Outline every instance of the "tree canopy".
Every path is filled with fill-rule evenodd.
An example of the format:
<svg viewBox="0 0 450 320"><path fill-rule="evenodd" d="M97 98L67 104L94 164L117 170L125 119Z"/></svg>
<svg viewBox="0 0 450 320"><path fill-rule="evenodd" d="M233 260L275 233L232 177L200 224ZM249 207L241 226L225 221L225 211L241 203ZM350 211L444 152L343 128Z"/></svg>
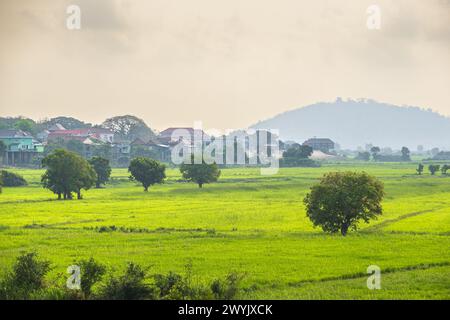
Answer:
<svg viewBox="0 0 450 320"><path fill-rule="evenodd" d="M406 147L402 147L401 152L402 156L401 157L403 161L411 161L410 152L410 150Z"/></svg>
<svg viewBox="0 0 450 320"><path fill-rule="evenodd" d="M143 141L147 141L156 137L154 133L146 124L143 120L137 117L130 115L125 115L123 116L118 116L107 119L103 122L101 126L110 130L122 138L127 140L132 141L138 138L142 139Z"/></svg>
<svg viewBox="0 0 450 320"><path fill-rule="evenodd" d="M367 223L383 213L381 204L384 194L384 188L382 183L376 178L365 173L347 172L333 172L325 174L318 184L314 185L304 199L304 202L306 206L307 216L313 222L314 226L319 226L326 232L335 233L339 231L344 237L349 229L356 230L358 226L358 222L362 220Z"/></svg>
<svg viewBox="0 0 450 320"><path fill-rule="evenodd" d="M146 193L151 185L162 183L166 177L165 172L165 165L155 160L149 158L141 157L137 157L131 161L128 170L131 174L130 179L140 182L143 186Z"/></svg>
<svg viewBox="0 0 450 320"><path fill-rule="evenodd" d="M95 171L87 161L80 156L73 152L61 149L57 149L43 159L42 162L43 167L47 169L41 179L43 186L58 195L58 199L64 198L65 199L72 199L72 194L73 192L77 193L78 199L81 199L81 189L89 190L93 186L97 179Z"/></svg>
<svg viewBox="0 0 450 320"><path fill-rule="evenodd" d="M104 184L108 181L111 174L111 168L109 162L109 160L98 156L96 156L89 160L90 165L91 165L96 173L97 177L96 182L96 188L100 188L100 184Z"/></svg>
<svg viewBox="0 0 450 320"><path fill-rule="evenodd" d="M221 173L216 163L208 164L203 160L201 164L187 163L188 164L183 163L180 167L180 171L184 179L194 182L198 184L199 188L203 188L203 184L214 182L217 181Z"/></svg>
<svg viewBox="0 0 450 320"><path fill-rule="evenodd" d="M315 162L309 158L313 152L313 148L307 145L301 145L296 143L291 146L285 151L283 153L283 157L282 157L280 165L285 167L308 166L314 166Z"/></svg>
<svg viewBox="0 0 450 320"><path fill-rule="evenodd" d="M88 128L92 127L92 123L86 123L78 119L72 117L60 116L58 117L57 117L45 120L39 123L39 126L43 129L45 129L52 126L53 125L57 124L61 124L65 129L70 130L82 128Z"/></svg>

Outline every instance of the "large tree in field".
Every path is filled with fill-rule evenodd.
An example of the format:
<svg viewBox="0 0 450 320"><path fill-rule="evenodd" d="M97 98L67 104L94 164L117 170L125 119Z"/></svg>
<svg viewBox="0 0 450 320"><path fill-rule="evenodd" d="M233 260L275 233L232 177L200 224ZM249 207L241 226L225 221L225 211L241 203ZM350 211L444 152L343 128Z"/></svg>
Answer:
<svg viewBox="0 0 450 320"><path fill-rule="evenodd" d="M430 164L428 167L429 172L430 170L431 175L436 175L434 174L440 170L440 165L436 165Z"/></svg>
<svg viewBox="0 0 450 320"><path fill-rule="evenodd" d="M143 157L134 158L130 163L128 170L131 174L130 179L140 182L143 186L146 193L151 185L162 183L166 177L165 172L165 165L155 160L148 158Z"/></svg>
<svg viewBox="0 0 450 320"><path fill-rule="evenodd" d="M43 167L47 169L41 179L43 186L58 195L58 199L72 199L72 193L75 192L80 200L81 198L81 189L89 190L93 186L96 180L96 173L87 161L80 156L73 152L61 149L57 149L43 159L42 162Z"/></svg>
<svg viewBox="0 0 450 320"><path fill-rule="evenodd" d="M216 182L220 175L220 171L216 163L208 164L203 161L201 164L187 163L188 164L183 163L180 167L180 171L184 179L194 182L198 184L199 188L203 188L203 184L207 183Z"/></svg>
<svg viewBox="0 0 450 320"><path fill-rule="evenodd" d="M367 223L372 219L376 219L378 215L382 214L382 208L381 204L384 194L384 188L382 183L376 178L365 173L347 172L332 172L324 175L320 182L312 187L310 193L303 199L306 206L307 215L315 226L320 226L326 232L335 233L340 231L343 236L347 235L348 230L356 230L358 226L358 222L362 220Z"/></svg>
<svg viewBox="0 0 450 320"><path fill-rule="evenodd" d="M411 161L410 152L410 150L406 147L402 147L401 151L402 155L402 160L405 161Z"/></svg>
<svg viewBox="0 0 450 320"><path fill-rule="evenodd" d="M93 157L93 158L89 160L90 165L92 166L95 171L97 176L96 183L96 188L100 188L100 184L104 184L108 181L111 174L111 169L110 165L109 160L101 157Z"/></svg>
<svg viewBox="0 0 450 320"><path fill-rule="evenodd" d="M376 146L373 146L370 150L372 154L373 159L375 160L377 159L378 155L381 151L380 147Z"/></svg>

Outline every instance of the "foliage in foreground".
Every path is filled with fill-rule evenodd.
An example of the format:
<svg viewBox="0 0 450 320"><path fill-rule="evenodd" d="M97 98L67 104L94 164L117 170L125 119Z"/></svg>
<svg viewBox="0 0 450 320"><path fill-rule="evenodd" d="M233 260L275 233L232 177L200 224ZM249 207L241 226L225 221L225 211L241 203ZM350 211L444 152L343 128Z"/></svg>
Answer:
<svg viewBox="0 0 450 320"><path fill-rule="evenodd" d="M78 261L76 265L80 267L80 284L79 289L67 289L65 275L61 274L62 281L58 283L47 281L46 276L51 269L49 261L39 259L36 252L22 254L18 257L11 270L7 272L3 279L0 279L0 300L26 300L30 299L73 300L97 299L104 300L183 300L206 299L235 299L239 293L239 285L244 275L236 273L230 273L223 279L215 279L209 285L193 280L190 264L186 266L186 273L182 275L171 271L166 274L158 274L150 275L147 270L137 264L130 262L123 273L118 275L110 273L107 280L102 282L107 268L92 258Z"/></svg>
<svg viewBox="0 0 450 320"><path fill-rule="evenodd" d="M384 195L384 188L382 182L364 172L360 173L352 172L332 172L324 175L320 182L312 187L310 193L306 195L304 202L306 206L307 215L315 226L321 226L324 232L337 233L339 230L344 237L349 229L356 230L358 226L358 222L362 220L367 223L371 220L382 214L381 202Z"/></svg>

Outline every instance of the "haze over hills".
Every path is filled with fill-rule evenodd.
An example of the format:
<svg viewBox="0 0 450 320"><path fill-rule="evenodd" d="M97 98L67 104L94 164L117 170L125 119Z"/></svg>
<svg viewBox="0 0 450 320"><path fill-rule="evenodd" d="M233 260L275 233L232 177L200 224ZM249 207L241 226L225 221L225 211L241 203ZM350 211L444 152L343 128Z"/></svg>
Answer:
<svg viewBox="0 0 450 320"><path fill-rule="evenodd" d="M344 148L356 148L370 143L382 147L400 148L406 146L415 151L418 145L422 145L427 149L434 147L445 149L450 149L450 119L432 111L414 107L401 107L366 99L342 101L339 97L334 103L321 102L279 114L272 118L257 123L250 128L259 129L279 129L281 140L292 140L300 142L312 137L325 138L330 138Z"/></svg>

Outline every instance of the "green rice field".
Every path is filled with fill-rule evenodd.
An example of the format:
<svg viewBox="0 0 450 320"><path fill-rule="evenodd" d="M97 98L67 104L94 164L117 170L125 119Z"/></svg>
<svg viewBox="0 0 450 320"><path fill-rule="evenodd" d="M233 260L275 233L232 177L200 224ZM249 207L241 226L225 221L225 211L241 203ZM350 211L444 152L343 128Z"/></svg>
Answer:
<svg viewBox="0 0 450 320"><path fill-rule="evenodd" d="M183 182L177 169L168 169L166 183L151 187L147 194L139 184L129 181L126 169L113 169L112 179L105 188L86 191L82 200L58 201L54 195L39 184L43 170L16 169L29 183L27 187L4 188L0 198L0 271L5 272L22 251L37 251L41 257L52 261L52 278L64 272L77 259L93 257L113 270L121 271L129 260L150 267L152 272L184 271L186 264L191 264L193 272L198 281L208 281L235 271L245 275L238 298L245 299L450 299L450 176L431 176L428 172L421 176L415 174L416 164L350 163L326 164L319 168L281 168L278 175L262 176L257 168L223 169L220 182L206 185L200 190L195 184ZM346 237L326 234L320 229L314 229L306 215L303 199L311 186L327 171L367 171L384 182L386 195L383 205L384 213L379 219L368 224L362 224L358 232L351 232ZM367 267L374 264L381 268L381 290L368 290L367 285Z"/></svg>

